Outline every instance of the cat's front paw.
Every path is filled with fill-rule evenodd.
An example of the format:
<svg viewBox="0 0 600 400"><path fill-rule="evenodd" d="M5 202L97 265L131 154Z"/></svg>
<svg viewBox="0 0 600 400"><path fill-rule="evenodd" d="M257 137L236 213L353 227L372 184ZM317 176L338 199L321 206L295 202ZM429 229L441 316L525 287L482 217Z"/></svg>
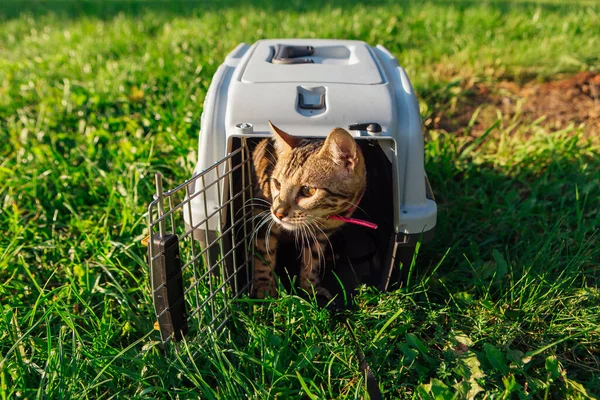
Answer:
<svg viewBox="0 0 600 400"><path fill-rule="evenodd" d="M331 300L333 296L331 294L326 288L322 287L316 287L315 290L316 295L319 296L323 297L328 300Z"/></svg>
<svg viewBox="0 0 600 400"><path fill-rule="evenodd" d="M309 295L314 295L314 296L323 298L328 301L332 299L333 297L329 291L325 288L319 285L318 286L314 286L310 285L307 281L307 284L301 286Z"/></svg>

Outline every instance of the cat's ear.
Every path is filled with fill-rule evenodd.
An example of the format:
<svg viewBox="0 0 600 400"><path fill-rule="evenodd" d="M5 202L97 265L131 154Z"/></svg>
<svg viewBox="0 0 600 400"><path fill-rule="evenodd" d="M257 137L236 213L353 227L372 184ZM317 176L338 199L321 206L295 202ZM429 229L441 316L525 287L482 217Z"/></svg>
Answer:
<svg viewBox="0 0 600 400"><path fill-rule="evenodd" d="M349 171L353 171L358 164L359 160L358 153L358 147L354 139L347 131L342 128L334 128L328 135L321 151L319 155L332 157L335 164L342 166Z"/></svg>
<svg viewBox="0 0 600 400"><path fill-rule="evenodd" d="M290 135L277 127L269 120L268 122L271 129L274 135L276 146L278 150L283 152L288 151L296 147L299 143L300 139L291 135Z"/></svg>

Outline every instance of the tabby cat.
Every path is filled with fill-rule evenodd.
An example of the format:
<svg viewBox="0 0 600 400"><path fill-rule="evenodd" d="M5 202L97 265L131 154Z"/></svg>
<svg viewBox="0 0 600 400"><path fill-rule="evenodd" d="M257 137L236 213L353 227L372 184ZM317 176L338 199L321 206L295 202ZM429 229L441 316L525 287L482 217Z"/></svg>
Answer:
<svg viewBox="0 0 600 400"><path fill-rule="evenodd" d="M353 137L342 128L334 128L324 140L295 137L276 127L268 121L274 135L272 139L264 139L256 147L253 153L253 162L255 177L255 195L258 199L256 215L263 216L257 225L252 293L259 298L277 295L274 271L278 242L285 236L293 238L300 251L301 264L299 279L301 288L329 299L331 294L320 284L320 270L325 260L324 255L331 235L345 223L335 218L350 217L357 205L366 187L366 172L363 156ZM267 209L259 213L258 208L262 202Z"/></svg>

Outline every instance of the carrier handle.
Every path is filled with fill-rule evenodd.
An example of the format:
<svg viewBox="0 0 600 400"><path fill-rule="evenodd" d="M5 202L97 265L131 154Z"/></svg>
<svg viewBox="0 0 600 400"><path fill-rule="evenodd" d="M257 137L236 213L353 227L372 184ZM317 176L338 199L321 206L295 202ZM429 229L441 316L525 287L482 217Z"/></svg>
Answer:
<svg viewBox="0 0 600 400"><path fill-rule="evenodd" d="M161 337L163 343L173 340L180 341L188 331L186 305L184 297L184 289L178 235L166 232L166 224L164 218L162 175L158 172L155 177L158 204L159 232L148 237L148 257L150 268L150 280L154 306Z"/></svg>
<svg viewBox="0 0 600 400"><path fill-rule="evenodd" d="M299 58L309 56L314 54L314 46L302 46L280 45L279 44L274 46L274 53L273 57L271 61L274 64L301 64L314 63L313 59L305 58Z"/></svg>
<svg viewBox="0 0 600 400"><path fill-rule="evenodd" d="M177 341L181 340L188 330L186 306L185 300L179 246L179 241L177 235L168 233L164 235L156 234L148 242L151 267L151 283L155 309L163 343L173 339Z"/></svg>

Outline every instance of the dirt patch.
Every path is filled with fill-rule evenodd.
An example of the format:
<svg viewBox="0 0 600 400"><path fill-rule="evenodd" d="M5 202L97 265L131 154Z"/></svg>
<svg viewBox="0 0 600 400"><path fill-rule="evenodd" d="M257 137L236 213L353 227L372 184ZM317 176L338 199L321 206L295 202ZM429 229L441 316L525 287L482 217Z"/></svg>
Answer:
<svg viewBox="0 0 600 400"><path fill-rule="evenodd" d="M486 83L475 83L469 86L463 85L465 95L452 105L449 110L441 112L428 122L434 129L442 129L450 132L463 133L477 110L479 108L477 119L470 132L474 136L480 135L500 117L511 124L516 124L515 128L537 121L537 124L551 131L561 130L572 124L576 127L584 123L583 130L585 136L596 139L600 139L600 73L584 72L562 79L543 83L537 82L530 82L522 86L512 82L500 82L494 85Z"/></svg>

